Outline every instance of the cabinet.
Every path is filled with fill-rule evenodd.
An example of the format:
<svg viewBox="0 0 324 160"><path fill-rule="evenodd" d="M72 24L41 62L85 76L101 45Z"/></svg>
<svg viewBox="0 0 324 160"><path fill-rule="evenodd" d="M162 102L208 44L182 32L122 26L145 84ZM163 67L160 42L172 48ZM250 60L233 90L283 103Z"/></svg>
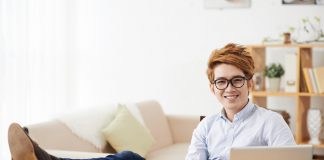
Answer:
<svg viewBox="0 0 324 160"><path fill-rule="evenodd" d="M297 53L296 64L295 68L296 70L296 92L283 92L285 91L274 92L266 91L265 86L265 80L264 79L262 87L259 91L252 90L251 94L253 102L261 106L267 106L267 97L287 97L294 98L296 103L296 121L291 123L295 123L295 139L298 144L308 143L310 138L307 129L307 121L306 123L307 116L307 112L311 105L311 98L315 96L317 97L324 98L324 93L309 93L307 90L303 75L302 68L307 67L313 67L312 57L314 48L324 48L324 44L292 44L288 45L280 44L267 44L263 45L247 45L248 50L250 51L253 58L255 62L255 72L261 72L263 71L267 61L266 58L266 54L272 54L270 53L266 53L266 48L284 48L288 47L291 48L295 48ZM324 144L319 144L315 146L324 148ZM262 78L265 79L265 77Z"/></svg>

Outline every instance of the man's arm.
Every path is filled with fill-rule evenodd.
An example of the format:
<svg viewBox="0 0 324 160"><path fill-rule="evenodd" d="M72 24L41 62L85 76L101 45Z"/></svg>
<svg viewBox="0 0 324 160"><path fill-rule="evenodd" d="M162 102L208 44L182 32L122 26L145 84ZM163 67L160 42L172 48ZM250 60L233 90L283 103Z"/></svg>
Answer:
<svg viewBox="0 0 324 160"><path fill-rule="evenodd" d="M291 145L295 145L296 143L294 139L293 135L289 127L282 117L282 116L276 113L274 114L272 114L266 122L265 130L264 132L268 146L278 146Z"/></svg>
<svg viewBox="0 0 324 160"><path fill-rule="evenodd" d="M202 121L197 127L194 131L192 136L191 143L189 147L188 152L186 158L186 160L207 160L208 158L208 153L206 139L206 135L207 135L205 126L204 125L204 121Z"/></svg>

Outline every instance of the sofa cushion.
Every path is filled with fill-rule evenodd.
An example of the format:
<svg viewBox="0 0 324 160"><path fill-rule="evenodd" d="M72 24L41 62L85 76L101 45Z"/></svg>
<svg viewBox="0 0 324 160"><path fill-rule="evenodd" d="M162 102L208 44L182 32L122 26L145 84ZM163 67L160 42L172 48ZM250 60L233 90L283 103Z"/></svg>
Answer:
<svg viewBox="0 0 324 160"><path fill-rule="evenodd" d="M156 101L146 101L138 103L137 102L137 107L138 106L143 118L145 123L147 127L151 132L156 142L153 146L152 146L150 151L153 151L164 147L172 144L174 142L173 141L170 129L167 118L162 109L161 105Z"/></svg>
<svg viewBox="0 0 324 160"><path fill-rule="evenodd" d="M59 150L46 150L48 153L54 156L64 158L81 159L82 159L99 158L108 156L111 153L103 153L87 152L75 151Z"/></svg>
<svg viewBox="0 0 324 160"><path fill-rule="evenodd" d="M190 144L191 143L177 143L165 147L161 149L151 152L146 156L146 160L181 160L185 159L186 153L187 155L188 148Z"/></svg>
<svg viewBox="0 0 324 160"><path fill-rule="evenodd" d="M106 138L106 139L112 146L115 150L119 152L125 150L129 150L137 153L144 157L154 143L154 139L149 130L138 121L127 108L126 106L120 105L118 108L118 110L114 120L105 128L103 129L103 133Z"/></svg>

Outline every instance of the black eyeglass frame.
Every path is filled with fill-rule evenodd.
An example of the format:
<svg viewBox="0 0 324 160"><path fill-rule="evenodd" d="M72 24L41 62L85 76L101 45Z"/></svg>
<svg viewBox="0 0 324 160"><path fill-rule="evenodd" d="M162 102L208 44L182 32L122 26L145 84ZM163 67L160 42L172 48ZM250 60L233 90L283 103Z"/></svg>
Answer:
<svg viewBox="0 0 324 160"><path fill-rule="evenodd" d="M229 79L222 78L214 80L215 81L211 84L215 84L213 85L219 90L225 90L229 85L230 84L235 88L242 88L244 85L246 80L247 81L251 79L250 77L250 79L246 77L242 76L234 76L234 77L228 80ZM225 88L221 89L218 88L216 84L217 80L218 81L220 80L226 80L226 84L227 83ZM242 78L244 81L242 85L238 87L233 84L233 79L234 79L236 78Z"/></svg>

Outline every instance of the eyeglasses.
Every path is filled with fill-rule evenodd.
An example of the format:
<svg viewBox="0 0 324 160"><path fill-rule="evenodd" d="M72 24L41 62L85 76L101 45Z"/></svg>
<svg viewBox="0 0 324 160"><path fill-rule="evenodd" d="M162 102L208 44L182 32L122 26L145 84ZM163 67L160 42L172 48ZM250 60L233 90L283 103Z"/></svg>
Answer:
<svg viewBox="0 0 324 160"><path fill-rule="evenodd" d="M245 84L245 80L249 80L245 77L240 76L237 76L233 77L233 78L229 80L222 78L215 80L214 83L215 87L220 90L225 90L228 86L230 82L232 86L236 88L240 88Z"/></svg>

